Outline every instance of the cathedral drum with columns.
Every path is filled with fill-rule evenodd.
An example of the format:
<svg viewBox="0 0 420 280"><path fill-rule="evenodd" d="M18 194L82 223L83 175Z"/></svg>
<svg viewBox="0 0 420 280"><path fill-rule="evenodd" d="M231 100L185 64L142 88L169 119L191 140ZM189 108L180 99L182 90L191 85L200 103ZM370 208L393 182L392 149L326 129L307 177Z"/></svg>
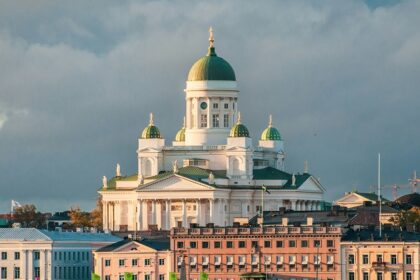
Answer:
<svg viewBox="0 0 420 280"><path fill-rule="evenodd" d="M149 124L139 136L137 153L138 163L138 173L130 176L122 176L119 164L116 169L116 176L108 180L104 175L102 186L99 191L103 202L103 230L118 231L137 231L153 228L167 230L176 226L187 226L191 223L202 225L212 223L217 226L225 226L233 223L234 217L250 218L263 211L277 210L281 207L296 210L321 210L325 190L318 180L310 174L306 167L303 173L289 173L284 170L284 150L283 141L278 129L273 126L271 115L269 117L268 127L263 130L258 145L254 147L248 129L242 122L238 107L239 93L234 70L228 62L216 54L212 31L210 30L209 46L207 54L195 62L188 73L185 92L186 110L183 127L177 133L171 145L167 145L153 119L151 113ZM267 194L262 198L262 190L269 190Z"/></svg>

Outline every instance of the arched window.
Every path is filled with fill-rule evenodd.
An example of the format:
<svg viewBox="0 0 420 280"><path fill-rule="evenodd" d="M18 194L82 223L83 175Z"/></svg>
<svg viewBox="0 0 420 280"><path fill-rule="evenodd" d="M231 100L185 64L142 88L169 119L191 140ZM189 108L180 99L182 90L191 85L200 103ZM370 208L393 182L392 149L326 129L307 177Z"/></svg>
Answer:
<svg viewBox="0 0 420 280"><path fill-rule="evenodd" d="M152 174L152 169L153 163L151 159L146 159L144 163L144 172L143 176L148 177L146 176L151 176Z"/></svg>
<svg viewBox="0 0 420 280"><path fill-rule="evenodd" d="M232 167L233 175L239 175L240 173L240 160L238 158L234 158L232 161Z"/></svg>

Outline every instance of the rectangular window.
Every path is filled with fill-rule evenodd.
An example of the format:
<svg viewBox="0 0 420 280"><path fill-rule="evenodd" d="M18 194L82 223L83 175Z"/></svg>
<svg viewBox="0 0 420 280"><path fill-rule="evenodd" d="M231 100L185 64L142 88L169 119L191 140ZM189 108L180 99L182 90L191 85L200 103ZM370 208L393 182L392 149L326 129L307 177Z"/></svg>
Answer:
<svg viewBox="0 0 420 280"><path fill-rule="evenodd" d="M302 240L301 243L301 247L308 247L308 241L306 240Z"/></svg>
<svg viewBox="0 0 420 280"><path fill-rule="evenodd" d="M178 242L177 243L177 248L179 249L184 248L184 242L180 241Z"/></svg>
<svg viewBox="0 0 420 280"><path fill-rule="evenodd" d="M137 266L138 264L138 259L132 259L132 266Z"/></svg>
<svg viewBox="0 0 420 280"><path fill-rule="evenodd" d="M369 280L369 273L367 272L363 272L363 280Z"/></svg>
<svg viewBox="0 0 420 280"><path fill-rule="evenodd" d="M224 104L224 109L228 109L229 108L229 104L227 103Z"/></svg>
<svg viewBox="0 0 420 280"><path fill-rule="evenodd" d="M108 267L111 265L111 260L110 259L106 259L105 262L105 266Z"/></svg>
<svg viewBox="0 0 420 280"><path fill-rule="evenodd" d="M165 280L165 275L163 274L159 274L159 280Z"/></svg>
<svg viewBox="0 0 420 280"><path fill-rule="evenodd" d="M190 244L190 248L195 249L193 248L197 248L197 242L193 241L191 241Z"/></svg>
<svg viewBox="0 0 420 280"><path fill-rule="evenodd" d="M355 276L354 272L349 272L349 276L348 274L349 278L348 276L349 280L355 280Z"/></svg>
<svg viewBox="0 0 420 280"><path fill-rule="evenodd" d="M258 246L258 241L257 240L253 240L252 242L251 240L251 247L253 248L257 248Z"/></svg>
<svg viewBox="0 0 420 280"><path fill-rule="evenodd" d="M7 279L7 268L5 267L1 267L1 279Z"/></svg>
<svg viewBox="0 0 420 280"><path fill-rule="evenodd" d="M397 257L394 253L392 256L391 254L391 264L397 264Z"/></svg>
<svg viewBox="0 0 420 280"><path fill-rule="evenodd" d="M39 280L40 274L40 267L34 267L34 275L36 278L37 276Z"/></svg>
<svg viewBox="0 0 420 280"><path fill-rule="evenodd" d="M224 114L224 121L223 119L224 123L224 127L226 128L229 127L229 114Z"/></svg>
<svg viewBox="0 0 420 280"><path fill-rule="evenodd" d="M40 252L38 251L34 251L34 260L39 260L40 258Z"/></svg>
<svg viewBox="0 0 420 280"><path fill-rule="evenodd" d="M15 252L14 255L15 260L19 260L20 258L20 252Z"/></svg>
<svg viewBox="0 0 420 280"><path fill-rule="evenodd" d="M382 256L381 254L377 254L376 257L376 262L378 263L382 263L382 259L383 261Z"/></svg>
<svg viewBox="0 0 420 280"><path fill-rule="evenodd" d="M266 240L265 242L264 240L264 247L266 248L270 248L271 246L271 241Z"/></svg>
<svg viewBox="0 0 420 280"><path fill-rule="evenodd" d="M406 279L404 280L412 280L412 272L406 272Z"/></svg>
<svg viewBox="0 0 420 280"><path fill-rule="evenodd" d="M159 259L159 265L164 265L165 263L165 259Z"/></svg>
<svg viewBox="0 0 420 280"><path fill-rule="evenodd" d="M391 272L391 280L398 280L397 275L397 273L395 272Z"/></svg>
<svg viewBox="0 0 420 280"><path fill-rule="evenodd" d="M327 247L334 247L334 240L327 240Z"/></svg>
<svg viewBox="0 0 420 280"><path fill-rule="evenodd" d="M369 262L369 256L366 254L365 253L362 257L362 263L364 264L368 264Z"/></svg>
<svg viewBox="0 0 420 280"><path fill-rule="evenodd" d="M233 242L231 241L227 241L226 243L226 247L229 248L233 248Z"/></svg>
<svg viewBox="0 0 420 280"><path fill-rule="evenodd" d="M3 260L7 260L7 252L1 252L1 259Z"/></svg>
<svg viewBox="0 0 420 280"><path fill-rule="evenodd" d="M111 280L111 276L109 275L105 275L105 280Z"/></svg>
<svg viewBox="0 0 420 280"><path fill-rule="evenodd" d="M246 246L246 245L245 241L239 241L238 243L238 247L241 248L245 248Z"/></svg>
<svg viewBox="0 0 420 280"><path fill-rule="evenodd" d="M213 103L213 109L218 109L218 103Z"/></svg>
<svg viewBox="0 0 420 280"><path fill-rule="evenodd" d="M314 240L314 244L313 242L314 246L315 247L321 247L321 240Z"/></svg>
<svg viewBox="0 0 420 280"><path fill-rule="evenodd" d="M203 241L202 244L202 248L206 249L209 248L209 242L205 241Z"/></svg>
<svg viewBox="0 0 420 280"><path fill-rule="evenodd" d="M383 273L381 272L377 272L377 280L383 280Z"/></svg>
<svg viewBox="0 0 420 280"><path fill-rule="evenodd" d="M144 280L151 280L151 278L150 274L146 274L145 276L144 274Z"/></svg>
<svg viewBox="0 0 420 280"><path fill-rule="evenodd" d="M125 260L123 259L119 259L119 266L121 267L125 266Z"/></svg>
<svg viewBox="0 0 420 280"><path fill-rule="evenodd" d="M204 128L207 127L207 115L205 114L201 114L200 127Z"/></svg>
<svg viewBox="0 0 420 280"><path fill-rule="evenodd" d="M221 242L219 241L215 241L214 244L214 248L221 248Z"/></svg>
<svg viewBox="0 0 420 280"><path fill-rule="evenodd" d="M19 279L20 277L20 267L14 267L14 277L15 279Z"/></svg>
<svg viewBox="0 0 420 280"><path fill-rule="evenodd" d="M219 127L219 114L214 114L213 113L212 118L213 127Z"/></svg>
<svg viewBox="0 0 420 280"><path fill-rule="evenodd" d="M144 259L144 264L145 266L149 266L151 262L151 260L149 259Z"/></svg>
<svg viewBox="0 0 420 280"><path fill-rule="evenodd" d="M405 259L405 263L408 264L412 264L412 256L408 254L407 254Z"/></svg>
<svg viewBox="0 0 420 280"><path fill-rule="evenodd" d="M283 241L279 240L277 240L276 243L276 247L279 248L283 247Z"/></svg>
<svg viewBox="0 0 420 280"><path fill-rule="evenodd" d="M294 240L289 240L289 247L296 247L296 241Z"/></svg>
<svg viewBox="0 0 420 280"><path fill-rule="evenodd" d="M354 264L355 262L355 256L352 254L350 254L348 258L348 263L350 264Z"/></svg>

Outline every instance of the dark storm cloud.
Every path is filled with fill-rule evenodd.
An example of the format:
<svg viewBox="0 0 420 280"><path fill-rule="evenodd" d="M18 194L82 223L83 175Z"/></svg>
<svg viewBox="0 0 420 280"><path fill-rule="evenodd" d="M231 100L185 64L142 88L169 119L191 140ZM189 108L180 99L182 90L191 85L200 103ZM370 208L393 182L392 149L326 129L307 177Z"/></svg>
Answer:
<svg viewBox="0 0 420 280"><path fill-rule="evenodd" d="M263 3L237 1L209 2L171 1L131 2L109 2L5 1L0 4L0 161L2 210L6 210L10 199L39 203L43 209L66 207L72 203L91 208L102 175L112 176L117 161L121 164L123 173L133 173L136 169L136 138L147 122L149 112L153 111L158 125L169 144L181 123L184 110L183 89L187 71L193 62L207 51L208 26L214 25L217 52L234 66L240 86L240 107L244 121L250 128L253 138L257 140L271 113L286 142L287 169L292 172L302 171L304 159L309 161L311 172L319 177L328 190L327 199L334 199L340 194L355 187L367 191L376 181L376 154L381 151L383 160L383 180L386 184L405 183L412 170L419 169L419 137L420 37L420 1L388 1L386 6L378 6L374 0L367 5L360 1L268 1Z"/></svg>

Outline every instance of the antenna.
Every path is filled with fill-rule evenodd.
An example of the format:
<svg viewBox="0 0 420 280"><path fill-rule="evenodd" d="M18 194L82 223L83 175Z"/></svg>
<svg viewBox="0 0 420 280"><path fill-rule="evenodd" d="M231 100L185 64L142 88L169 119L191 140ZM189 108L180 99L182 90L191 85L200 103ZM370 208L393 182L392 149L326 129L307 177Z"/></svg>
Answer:
<svg viewBox="0 0 420 280"><path fill-rule="evenodd" d="M379 236L382 237L382 233L381 216L382 208L381 191L381 187L380 183L381 175L381 156L379 152L378 154L378 189L379 207Z"/></svg>
<svg viewBox="0 0 420 280"><path fill-rule="evenodd" d="M409 181L411 185L412 189L412 193L415 193L417 190L417 183L419 183L420 182L420 178L417 178L416 173L416 171L414 171L411 179L409 179Z"/></svg>

